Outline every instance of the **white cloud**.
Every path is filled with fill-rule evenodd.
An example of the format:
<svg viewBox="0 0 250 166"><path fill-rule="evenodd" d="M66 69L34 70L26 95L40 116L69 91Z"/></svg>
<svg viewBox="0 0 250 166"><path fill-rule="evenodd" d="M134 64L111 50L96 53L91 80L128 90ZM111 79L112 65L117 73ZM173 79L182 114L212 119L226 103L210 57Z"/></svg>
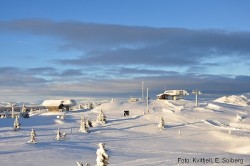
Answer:
<svg viewBox="0 0 250 166"><path fill-rule="evenodd" d="M58 22L50 20L34 20L0 21L0 33L11 34L24 34L33 35L37 37L43 37L45 36L56 40L50 44L60 43L56 46L64 52L62 57L55 59L47 59L54 63L53 67L48 67L18 68L11 66L4 68L0 68L1 72L0 87L7 88L11 87L13 91L11 95L15 94L14 90L22 87L25 92L31 94L35 91L38 96L70 96L93 95L133 94L138 88L140 82L144 80L153 91L160 91L165 85L169 88L184 88L189 89L198 88L208 90L241 91L250 91L248 84L249 78L247 73L243 74L240 69L232 71L230 69L231 65L237 62L238 66L245 66L249 65L250 47L249 49L250 37L250 32L231 32L220 30L196 30L177 28L161 28L117 25L75 22ZM68 57L66 56L67 50L77 50L82 56ZM20 95L21 91L16 90L16 95Z"/></svg>

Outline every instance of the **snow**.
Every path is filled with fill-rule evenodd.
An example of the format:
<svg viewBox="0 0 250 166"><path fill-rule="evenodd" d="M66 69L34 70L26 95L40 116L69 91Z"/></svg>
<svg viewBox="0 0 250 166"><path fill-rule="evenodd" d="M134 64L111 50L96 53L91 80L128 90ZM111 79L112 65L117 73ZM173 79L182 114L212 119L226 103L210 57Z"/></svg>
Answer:
<svg viewBox="0 0 250 166"><path fill-rule="evenodd" d="M73 106L77 105L76 101L74 100L46 100L41 104L44 106L59 106L63 101L63 105L68 106Z"/></svg>
<svg viewBox="0 0 250 166"><path fill-rule="evenodd" d="M250 101L246 96L242 95L238 96L239 95L233 95L229 96L224 96L213 101L216 102L230 104L240 106L248 106L250 105Z"/></svg>
<svg viewBox="0 0 250 166"><path fill-rule="evenodd" d="M158 100L150 100L149 107L149 113L146 112L146 102L132 102L116 100L104 103L92 109L75 110L71 112L66 112L64 120L56 117L64 115L62 112L48 112L41 110L32 112L29 118L20 118L21 129L17 131L13 131L13 123L15 119L9 118L0 118L0 155L1 165L6 165L25 166L29 165L36 166L52 166L56 165L61 166L77 165L76 162L88 163L92 166L96 165L96 152L100 142L104 143L109 157L109 166L146 166L187 165L204 165L203 163L192 163L198 159L210 159L214 162L216 158L221 163L207 163L206 165L245 165L250 164L250 129L248 128L250 124L250 109L249 105L244 105L242 101L250 101L246 98L241 96L236 96L228 98L224 96L212 102L203 99L201 104L196 108L194 100L178 100L174 101ZM93 127L89 128L89 134L79 132L81 117L83 116L90 119L93 123ZM67 134L67 139L57 141L55 137L59 127L62 132ZM102 110L106 117L106 123L96 123L96 120L101 110ZM30 133L33 128L36 132L36 144L27 143L30 139ZM164 118L165 126L165 130L159 130L158 126L160 117ZM124 110L129 110L129 116L124 116ZM191 160L191 163L184 163L185 159ZM241 121L237 120L237 115L242 117Z"/></svg>

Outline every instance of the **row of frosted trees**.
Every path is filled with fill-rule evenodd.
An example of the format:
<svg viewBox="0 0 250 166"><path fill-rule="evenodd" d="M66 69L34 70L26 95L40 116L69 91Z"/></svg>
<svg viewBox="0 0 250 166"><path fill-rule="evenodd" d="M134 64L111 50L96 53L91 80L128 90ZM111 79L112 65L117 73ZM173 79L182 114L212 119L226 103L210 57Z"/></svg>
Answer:
<svg viewBox="0 0 250 166"><path fill-rule="evenodd" d="M84 117L85 116L82 116L80 122L80 127L79 131L82 132L87 133L91 132L89 130L90 127L92 127L92 123L89 119ZM106 117L102 110L101 110L96 120L97 123L104 124L106 123Z"/></svg>
<svg viewBox="0 0 250 166"><path fill-rule="evenodd" d="M109 157L107 153L106 152L105 144L104 143L100 143L98 144L99 148L96 152L97 157L96 160L96 166L107 166L108 164ZM86 118L82 115L80 122L80 127L79 131L85 133L90 133L89 128L92 127L92 122L87 118ZM102 110L100 110L100 112L98 116L97 117L96 122L101 124L105 124L106 122L106 117ZM77 161L77 165L79 166L83 166L83 164ZM90 166L89 162L88 164L87 162L85 166Z"/></svg>
<svg viewBox="0 0 250 166"><path fill-rule="evenodd" d="M107 166L108 164L109 156L106 152L105 144L104 143L100 143L98 144L99 148L96 152L97 157L96 160L96 166ZM89 128L92 127L92 122L87 118L86 118L82 115L80 122L80 127L79 131L85 133L90 133ZM102 110L101 110L96 120L97 123L104 124L106 123L106 117ZM79 166L83 166L83 164L77 161L77 165ZM87 162L85 166L90 166L89 162L88 164Z"/></svg>
<svg viewBox="0 0 250 166"><path fill-rule="evenodd" d="M107 153L106 152L105 144L104 143L100 143L98 144L99 148L96 152L97 157L96 160L96 166L107 166L108 164L109 157ZM87 118L85 118L82 114L80 122L80 127L79 132L88 133L89 133L89 128L92 127L92 122ZM102 110L101 110L96 120L97 123L105 124L106 122L106 117ZM29 143L37 144L36 137L36 133L34 129L33 128L30 134L30 140L27 142ZM58 127L57 133L55 139L58 140L66 139L66 133L61 133L60 129ZM16 130L20 129L20 125L18 116L17 116L14 122L14 129ZM78 166L83 166L83 164L77 161ZM87 162L85 166L90 166L89 162L88 164Z"/></svg>

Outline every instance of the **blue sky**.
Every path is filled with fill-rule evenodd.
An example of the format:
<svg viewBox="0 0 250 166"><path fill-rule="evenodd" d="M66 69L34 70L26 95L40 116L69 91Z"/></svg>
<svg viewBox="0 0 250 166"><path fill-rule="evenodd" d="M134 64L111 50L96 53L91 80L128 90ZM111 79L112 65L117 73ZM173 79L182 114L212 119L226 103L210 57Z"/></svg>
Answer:
<svg viewBox="0 0 250 166"><path fill-rule="evenodd" d="M249 10L250 2L246 0L212 0L208 1L202 0L129 0L123 1L119 0L91 1L82 0L68 1L55 0L51 1L45 0L34 1L30 0L19 1L9 0L0 0L0 83L1 93L0 100L38 101L49 98L76 98L98 96L104 97L131 96L140 96L140 89L142 80L154 94L163 91L165 87L169 89L186 89L190 90L199 88L204 91L216 91L249 92L250 47L250 14Z"/></svg>

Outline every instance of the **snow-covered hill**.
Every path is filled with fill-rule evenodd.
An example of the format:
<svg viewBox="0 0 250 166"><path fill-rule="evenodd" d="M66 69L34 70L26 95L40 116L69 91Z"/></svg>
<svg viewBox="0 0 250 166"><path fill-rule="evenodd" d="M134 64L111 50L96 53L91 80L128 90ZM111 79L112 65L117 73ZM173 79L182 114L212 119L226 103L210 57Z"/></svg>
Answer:
<svg viewBox="0 0 250 166"><path fill-rule="evenodd" d="M248 106L250 105L250 101L246 96L242 95L238 96L239 95L233 95L229 96L224 96L213 101L216 102L230 104L240 106Z"/></svg>
<svg viewBox="0 0 250 166"><path fill-rule="evenodd" d="M108 102L100 105L91 110L82 110L67 112L64 120L56 118L63 113L40 112L33 113L30 119L20 119L21 127L21 131L13 131L12 127L14 119L6 118L0 119L0 157L1 165L16 166L25 166L29 165L36 166L77 166L76 161L88 162L93 166L95 165L97 145L101 142L106 144L110 158L109 162L111 166L153 166L180 165L204 165L202 161L207 161L206 165L245 165L250 164L250 130L243 127L239 129L229 123L242 123L250 125L250 110L248 106L236 105L233 106L217 102L203 102L199 107L195 107L194 101L182 100L174 101L152 100L149 104L149 114L146 108L146 102L137 102L131 103L122 101ZM93 123L93 127L89 129L91 133L83 133L79 132L80 119L82 115L90 119ZM36 129L37 135L37 144L28 144L31 128ZM107 118L107 124L100 124L95 121L101 109ZM56 141L55 139L58 128L63 132L67 132L67 139L63 141ZM161 117L165 120L165 130L162 130L157 127ZM130 115L125 117L123 116L124 110L128 110ZM237 115L244 117L241 121L236 120Z"/></svg>

